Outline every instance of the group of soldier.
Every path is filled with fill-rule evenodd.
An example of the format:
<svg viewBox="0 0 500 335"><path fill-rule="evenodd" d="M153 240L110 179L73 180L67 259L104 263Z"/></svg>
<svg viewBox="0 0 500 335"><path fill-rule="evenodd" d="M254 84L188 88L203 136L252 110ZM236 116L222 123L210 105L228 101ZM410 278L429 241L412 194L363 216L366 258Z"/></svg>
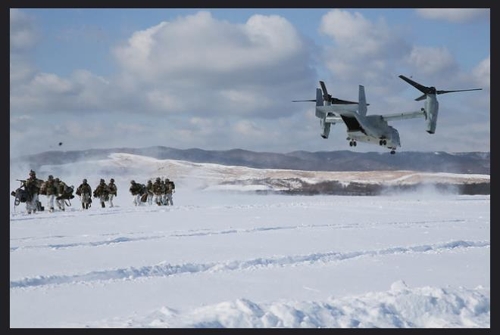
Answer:
<svg viewBox="0 0 500 335"><path fill-rule="evenodd" d="M29 171L29 178L25 180L20 180L22 184L21 188L11 194L16 197L16 202L20 200L26 203L26 209L28 214L34 213L44 210L39 200L39 195L45 195L47 198L46 206L49 212L53 212L56 205L60 211L64 211L66 207L72 204L68 201L73 198L73 186L69 186L59 178L49 175L47 180L38 179L34 170ZM158 205L173 205L172 195L175 191L175 183L167 178L163 180L159 176L154 183L149 179L146 185L137 183L133 179L129 190L133 197L133 202L136 207L146 203L150 205L154 203ZM113 200L117 195L117 187L112 177L107 185L104 179L100 179L100 182L92 193L92 188L85 178L78 187L75 192L80 198L82 210L90 209L93 198L98 198L102 208L106 208L106 202L108 202L110 207L114 207ZM18 193L22 191L22 195Z"/></svg>
<svg viewBox="0 0 500 335"><path fill-rule="evenodd" d="M173 205L173 194L175 191L175 183L171 180L166 177L163 181L160 177L156 177L154 184L152 180L148 180L146 185L138 183L133 180L131 182L130 191L134 198L134 205L139 206L145 203L151 205L154 203L159 206L163 205L167 206L169 205Z"/></svg>
<svg viewBox="0 0 500 335"><path fill-rule="evenodd" d="M21 181L24 192L22 195L23 199L26 203L26 209L28 214L34 213L43 209L39 200L39 194L46 195L48 211L53 212L56 204L60 210L64 211L66 206L66 201L72 198L72 188L70 187L64 182L58 178L54 178L51 174L46 181L37 178L35 171L31 170L28 179Z"/></svg>
<svg viewBox="0 0 500 335"><path fill-rule="evenodd" d="M106 207L105 203L108 202L110 207L114 207L113 200L117 195L117 187L113 178L112 177L107 185L104 179L100 179L100 182L93 192L91 186L88 184L87 179L83 179L82 184L79 185L76 191L76 193L80 198L82 206L82 209L90 209L92 201L92 195L94 198L98 198L102 208Z"/></svg>

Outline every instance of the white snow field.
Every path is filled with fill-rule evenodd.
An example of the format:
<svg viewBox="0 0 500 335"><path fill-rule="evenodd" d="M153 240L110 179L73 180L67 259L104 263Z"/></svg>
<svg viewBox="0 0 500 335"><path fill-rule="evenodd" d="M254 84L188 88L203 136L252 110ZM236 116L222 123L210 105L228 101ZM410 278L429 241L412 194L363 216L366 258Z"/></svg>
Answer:
<svg viewBox="0 0 500 335"><path fill-rule="evenodd" d="M221 181L251 179L258 175L301 176L310 180L336 179L345 181L374 179L385 182L401 182L412 178L489 180L489 176L390 172L364 173L273 171L155 159L125 154L113 154L108 159L41 167L36 175L45 180L49 173L77 187L85 177L94 189L100 178L114 178L119 186L114 208L101 208L95 200L90 210L82 210L77 196L66 211L44 212L28 215L23 204L10 206L10 328L490 328L490 195L443 194L428 187L416 192L379 196L312 196L262 195L249 191L263 188L255 185L225 187ZM143 183L158 176L171 178L176 184L173 206L134 205L128 189L131 178ZM20 166L11 167L11 191L20 186L16 179L25 179L30 169ZM45 196L39 198L45 206Z"/></svg>

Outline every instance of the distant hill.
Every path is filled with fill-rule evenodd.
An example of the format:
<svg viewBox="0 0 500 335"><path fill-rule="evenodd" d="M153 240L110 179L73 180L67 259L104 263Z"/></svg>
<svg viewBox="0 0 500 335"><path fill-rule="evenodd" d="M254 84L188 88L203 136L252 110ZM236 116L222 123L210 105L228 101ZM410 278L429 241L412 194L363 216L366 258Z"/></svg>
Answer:
<svg viewBox="0 0 500 335"><path fill-rule="evenodd" d="M287 155L248 153L240 150L228 151L223 164L209 162L205 160L213 160L212 152L201 151L199 155L194 155L190 161L185 159L157 158L140 154L125 153L123 149L108 154L98 151L79 156L67 156L63 159L55 152L42 154L35 157L26 157L39 166L32 165L39 177L46 178L50 173L72 184L85 177L92 181L114 178L120 188L127 188L131 179L143 183L158 177L172 179L180 189L239 191L255 192L263 194L276 193L292 195L313 195L320 194L343 195L379 195L397 192L413 192L431 189L435 192L461 194L490 194L490 175L477 173L423 172L410 169L386 170L381 169L382 164L374 165L374 170L360 171L328 171L282 168L262 168L264 159L259 161L260 156L267 158L266 164L272 165L283 164L282 158ZM11 161L11 186L13 190L19 186L13 177L20 171L27 172L26 160L15 162ZM193 162L193 157L201 160L202 155L204 162ZM245 166L232 163L242 161L247 162ZM307 158L300 159L307 163L309 154L303 153ZM367 168L369 160L361 159ZM359 162L350 157L352 165ZM251 164L260 165L257 168L246 166ZM58 157L58 163L54 157Z"/></svg>
<svg viewBox="0 0 500 335"><path fill-rule="evenodd" d="M408 170L422 172L440 172L470 174L490 174L490 152L468 152L458 153L436 152L398 152L397 154L368 152L369 153L360 153L349 151L325 151L317 152L297 151L286 153L257 152L239 149L226 150L222 151L195 149L178 149L160 146L135 149L131 148L95 149L76 151L49 151L38 154L23 156L14 160L10 163L23 162L36 171L43 165L56 165L79 161L103 159L114 153L126 153L150 157L158 159L168 159L181 160L198 163L208 163L266 169L283 169L313 171L385 171Z"/></svg>

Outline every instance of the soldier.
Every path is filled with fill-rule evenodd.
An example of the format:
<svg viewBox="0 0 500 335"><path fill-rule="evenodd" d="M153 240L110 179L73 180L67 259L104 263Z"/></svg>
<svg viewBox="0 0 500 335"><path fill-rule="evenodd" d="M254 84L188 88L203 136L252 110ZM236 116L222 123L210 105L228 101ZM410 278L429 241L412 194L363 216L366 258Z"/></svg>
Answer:
<svg viewBox="0 0 500 335"><path fill-rule="evenodd" d="M49 212L53 212L54 210L54 202L56 195L57 191L56 186L54 183L54 179L53 175L49 175L47 181L45 181L43 188L44 189L43 193L46 195L47 199L47 207L49 208Z"/></svg>
<svg viewBox="0 0 500 335"><path fill-rule="evenodd" d="M129 190L134 197L133 202L135 206L140 206L141 204L141 197L144 191L143 189L143 185L135 182L136 181L132 180L131 183Z"/></svg>
<svg viewBox="0 0 500 335"><path fill-rule="evenodd" d="M99 184L94 191L93 196L94 198L98 197L100 201L102 209L103 208L105 208L105 202L109 200L109 190L107 185L106 184L104 179L100 179L100 183Z"/></svg>
<svg viewBox="0 0 500 335"><path fill-rule="evenodd" d="M117 196L117 187L113 178L111 178L109 184L108 183L109 195L109 199L110 207L114 207L113 202L113 198Z"/></svg>
<svg viewBox="0 0 500 335"><path fill-rule="evenodd" d="M165 201L166 205L173 205L173 201L172 197L174 192L175 192L175 183L167 178L165 182L166 186L166 199Z"/></svg>
<svg viewBox="0 0 500 335"><path fill-rule="evenodd" d="M70 200L74 198L73 192L74 188L73 186L69 186L63 181L58 178L54 178L54 184L55 182L57 192L56 203L59 209L63 211L64 211L66 205L70 206L71 205Z"/></svg>
<svg viewBox="0 0 500 335"><path fill-rule="evenodd" d="M56 188L56 203L58 207L59 210L65 211L65 204L64 195L66 187L66 184L58 178L54 178L54 184Z"/></svg>
<svg viewBox="0 0 500 335"><path fill-rule="evenodd" d="M147 181L146 190L148 195L147 197L147 201L149 205L152 205L153 199L154 197L153 184L151 180L149 180Z"/></svg>
<svg viewBox="0 0 500 335"><path fill-rule="evenodd" d="M40 189L42 184L43 184L43 180L38 179L34 170L30 170L29 177L24 183L23 185L28 193L28 198L26 202L26 208L28 214L34 213L39 209L38 202Z"/></svg>
<svg viewBox="0 0 500 335"><path fill-rule="evenodd" d="M162 199L164 192L164 186L160 178L161 177L157 177L154 184L153 185L154 199L155 203L159 206L163 204Z"/></svg>
<svg viewBox="0 0 500 335"><path fill-rule="evenodd" d="M77 189L76 194L79 195L82 203L82 209L89 209L91 205L92 201L91 194L92 196L92 190L90 186L87 182L87 179L83 179L82 183Z"/></svg>

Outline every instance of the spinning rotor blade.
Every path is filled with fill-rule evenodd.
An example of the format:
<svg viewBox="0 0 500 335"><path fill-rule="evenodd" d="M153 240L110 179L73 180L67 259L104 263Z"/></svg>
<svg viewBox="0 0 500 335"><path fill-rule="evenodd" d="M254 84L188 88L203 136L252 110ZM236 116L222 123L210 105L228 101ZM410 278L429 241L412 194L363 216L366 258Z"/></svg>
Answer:
<svg viewBox="0 0 500 335"><path fill-rule="evenodd" d="M482 88L477 88L473 89L469 89L455 90L450 90L446 91L444 90L440 90L436 91L436 94L442 94L456 92L471 91L482 90Z"/></svg>
<svg viewBox="0 0 500 335"><path fill-rule="evenodd" d="M345 100L337 99L339 98L333 98L333 96L330 100L331 103L334 104L358 104L358 102L349 101Z"/></svg>
<svg viewBox="0 0 500 335"><path fill-rule="evenodd" d="M328 94L325 83L322 81L320 81L320 85L322 89L323 93L323 99L326 101L328 101L333 104L358 104L358 102L349 101L340 99L333 97L329 94Z"/></svg>
<svg viewBox="0 0 500 335"><path fill-rule="evenodd" d="M328 94L325 83L322 81L320 81L320 85L322 89L323 95L323 99L326 101L330 101L331 97L332 96Z"/></svg>
<svg viewBox="0 0 500 335"><path fill-rule="evenodd" d="M322 81L320 81L320 84L322 92L322 97L324 101L328 101L332 104L342 105L340 104L358 104L358 102L345 100L336 98L331 96L327 91L325 83ZM292 102L317 102L317 100L315 99L310 99L306 100L292 100ZM367 106L369 105L368 103Z"/></svg>
<svg viewBox="0 0 500 335"><path fill-rule="evenodd" d="M399 76L399 77L414 87L420 91L425 94L430 94L432 93L431 89L432 89L431 87L427 87L420 84L402 75ZM418 99L420 99L419 97ZM435 89L434 90L435 92Z"/></svg>
<svg viewBox="0 0 500 335"><path fill-rule="evenodd" d="M482 88L469 89L455 90L436 90L436 88L431 86L427 87L416 82L402 75L399 76L399 77L417 89L423 93L423 95L414 100L418 101L423 100L424 100L428 94L436 94L436 95L455 92L473 91L478 90L482 90Z"/></svg>

